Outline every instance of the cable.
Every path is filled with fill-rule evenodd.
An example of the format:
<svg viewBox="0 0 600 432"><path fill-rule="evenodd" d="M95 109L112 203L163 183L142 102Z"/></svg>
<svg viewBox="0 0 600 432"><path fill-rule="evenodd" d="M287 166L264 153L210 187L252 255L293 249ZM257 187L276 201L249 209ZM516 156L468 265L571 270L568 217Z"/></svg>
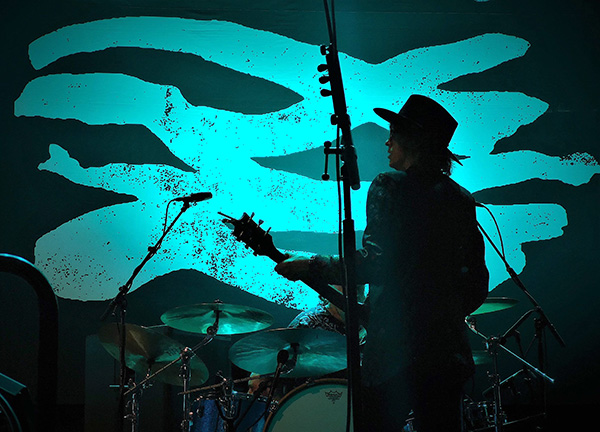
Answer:
<svg viewBox="0 0 600 432"><path fill-rule="evenodd" d="M0 392L0 413L4 413L8 420L8 427L11 432L22 432L23 430L20 423L18 418L11 406L3 395ZM0 425L0 429L4 430L4 426L3 428L1 423Z"/></svg>
<svg viewBox="0 0 600 432"><path fill-rule="evenodd" d="M506 258L503 240L501 231L495 217L494 216L490 209L486 206L480 203L476 202L476 207L480 207L485 209L490 215L496 227L496 228L500 242L501 250L501 257ZM481 226L478 221L478 223L479 229L486 234L486 236L492 245L494 246L493 242L491 240L487 235Z"/></svg>

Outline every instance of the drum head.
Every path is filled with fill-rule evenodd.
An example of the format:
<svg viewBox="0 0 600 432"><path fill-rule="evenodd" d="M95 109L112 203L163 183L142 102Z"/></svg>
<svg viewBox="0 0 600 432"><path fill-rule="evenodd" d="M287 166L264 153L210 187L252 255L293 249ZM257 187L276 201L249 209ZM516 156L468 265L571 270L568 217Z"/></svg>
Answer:
<svg viewBox="0 0 600 432"><path fill-rule="evenodd" d="M347 380L337 379L321 379L298 387L287 394L282 399L277 410L269 416L265 425L264 432L317 432L321 431L334 432L345 432L348 410L347 402L348 394Z"/></svg>

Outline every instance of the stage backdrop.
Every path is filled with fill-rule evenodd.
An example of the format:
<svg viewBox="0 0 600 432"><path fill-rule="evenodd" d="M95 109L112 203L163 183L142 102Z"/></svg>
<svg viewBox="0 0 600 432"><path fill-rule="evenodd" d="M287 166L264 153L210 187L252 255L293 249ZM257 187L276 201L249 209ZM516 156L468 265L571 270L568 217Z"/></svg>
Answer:
<svg viewBox="0 0 600 432"><path fill-rule="evenodd" d="M310 288L278 277L269 258L254 255L233 238L220 213L237 218L252 212L282 251L338 253L340 201L332 157L329 162L330 181L321 180L324 168L323 142L336 138L331 97L322 97L317 66L325 61L319 47L330 42L322 1L167 1L161 0L51 1L26 0L10 6L2 19L2 198L0 251L29 259L44 273L57 295L60 309L59 403L83 405L86 338L97 333L108 304L179 213L183 203L170 200L199 192L212 192L211 200L192 204L172 226L157 253L136 276L128 296L128 323L159 326L161 314L177 306L219 300L263 309L275 317L274 327L283 327L301 310L314 306L320 299ZM548 392L553 405L597 403L598 363L598 243L599 127L597 70L599 63L598 5L594 2L468 0L335 2L336 29L342 72L362 186L351 195L358 242L365 225L365 198L371 180L386 167L386 124L371 111L375 106L396 110L414 93L430 96L447 108L460 123L450 147L463 161L451 175L489 209L478 208L478 221L567 344L563 348L553 334L545 330L544 365L539 364L537 341L530 346L536 312L521 327L525 358L556 380ZM3 277L1 371L35 388L36 305L28 287L10 277ZM491 274L490 294L519 300L513 309L479 317L481 328L487 335L502 334L535 304L512 279L494 247L486 241L486 258ZM519 361L502 363L504 378L521 367ZM210 373L230 368L216 363ZM224 351L236 337L222 341ZM515 341L507 346L521 354Z"/></svg>

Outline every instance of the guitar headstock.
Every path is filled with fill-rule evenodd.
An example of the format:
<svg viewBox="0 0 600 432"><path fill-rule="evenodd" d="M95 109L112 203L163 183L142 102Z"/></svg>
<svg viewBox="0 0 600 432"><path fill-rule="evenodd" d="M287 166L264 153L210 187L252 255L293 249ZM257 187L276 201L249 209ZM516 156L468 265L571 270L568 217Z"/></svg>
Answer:
<svg viewBox="0 0 600 432"><path fill-rule="evenodd" d="M244 212L240 219L236 219L222 213L218 213L226 218L222 222L233 227L233 236L239 241L245 244L247 248L251 248L255 255L267 256L277 262L281 261L281 254L274 245L271 234L269 234L270 228L266 231L260 226L263 222L261 219L258 223L253 220L254 212L251 216Z"/></svg>

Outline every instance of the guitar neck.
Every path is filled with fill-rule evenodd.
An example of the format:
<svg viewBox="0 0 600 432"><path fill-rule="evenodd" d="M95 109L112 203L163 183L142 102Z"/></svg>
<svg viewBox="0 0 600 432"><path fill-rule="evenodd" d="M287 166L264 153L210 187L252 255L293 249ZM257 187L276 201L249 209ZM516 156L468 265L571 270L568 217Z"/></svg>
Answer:
<svg viewBox="0 0 600 432"><path fill-rule="evenodd" d="M309 279L301 279L301 281L335 306L345 312L346 310L346 300L345 296L329 284ZM274 262L279 263L285 260L287 256L274 247L273 249L268 255Z"/></svg>
<svg viewBox="0 0 600 432"><path fill-rule="evenodd" d="M233 234L236 239L244 243L246 247L251 248L256 255L267 256L278 264L287 259L287 255L278 250L274 245L271 236L267 230L266 232L259 226L262 222L257 223L252 219L254 214L250 215L244 213L240 219L236 219L219 212L219 214L225 217L223 222L229 225L233 226ZM329 284L308 278L300 280L332 304L343 311L347 309L345 296Z"/></svg>

